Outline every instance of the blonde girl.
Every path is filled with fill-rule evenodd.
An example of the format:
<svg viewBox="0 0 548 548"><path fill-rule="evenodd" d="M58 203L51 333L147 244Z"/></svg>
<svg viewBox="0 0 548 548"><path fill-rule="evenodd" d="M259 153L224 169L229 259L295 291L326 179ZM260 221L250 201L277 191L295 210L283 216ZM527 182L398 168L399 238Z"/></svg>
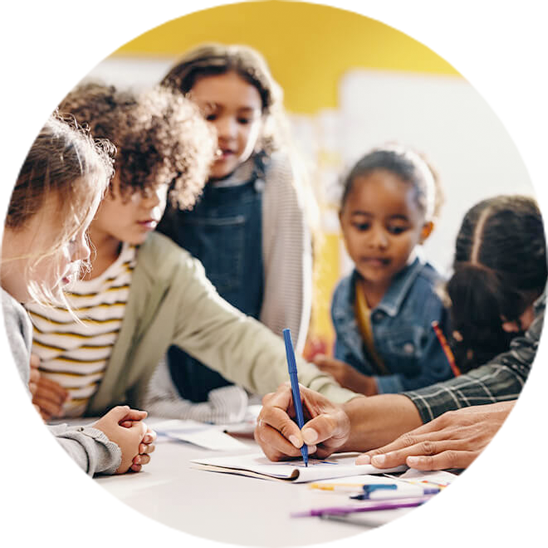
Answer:
<svg viewBox="0 0 548 548"><path fill-rule="evenodd" d="M38 135L21 169L9 203L2 242L1 265L2 305L8 337L14 358L25 384L29 384L29 368L32 327L27 314L20 303L40 302L51 309L53 304L66 305L64 289L78 278L82 263L86 262L90 254L86 231L97 209L104 191L112 175L112 146L109 142L96 143L82 130L56 116L52 116ZM91 427L78 428L65 425L51 427L51 431L63 447L88 474L105 473L122 473L131 468L138 471L150 458L143 453L151 452L154 434L147 430L142 420L147 414L124 406L113 409Z"/></svg>

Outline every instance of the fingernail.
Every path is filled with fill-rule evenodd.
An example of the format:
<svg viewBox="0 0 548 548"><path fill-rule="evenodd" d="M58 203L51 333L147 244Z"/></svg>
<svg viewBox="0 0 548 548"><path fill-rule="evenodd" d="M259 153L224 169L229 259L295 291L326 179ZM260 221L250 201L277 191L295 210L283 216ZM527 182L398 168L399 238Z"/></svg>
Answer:
<svg viewBox="0 0 548 548"><path fill-rule="evenodd" d="M314 445L311 446L307 446L308 448L308 453L310 454L314 454L318 448Z"/></svg>
<svg viewBox="0 0 548 548"><path fill-rule="evenodd" d="M407 458L407 462L409 466L411 466L419 464L420 460L420 457L414 456L410 456Z"/></svg>
<svg viewBox="0 0 548 548"><path fill-rule="evenodd" d="M371 463L371 457L368 455L360 455L356 460L356 464L363 465L367 465Z"/></svg>
<svg viewBox="0 0 548 548"><path fill-rule="evenodd" d="M373 456L371 460L372 464L377 465L382 465L384 464L386 460L386 456L384 455L375 455L377 456Z"/></svg>
<svg viewBox="0 0 548 548"><path fill-rule="evenodd" d="M302 432L303 438L306 444L309 445L315 444L318 439L318 434L314 429L308 428L310 429L307 429Z"/></svg>
<svg viewBox="0 0 548 548"><path fill-rule="evenodd" d="M289 441L297 448L300 448L301 446L299 439L294 435L290 435L289 437Z"/></svg>
<svg viewBox="0 0 548 548"><path fill-rule="evenodd" d="M142 457L139 456L135 457L135 458L133 462L135 463L133 464L140 464L141 462L141 458Z"/></svg>

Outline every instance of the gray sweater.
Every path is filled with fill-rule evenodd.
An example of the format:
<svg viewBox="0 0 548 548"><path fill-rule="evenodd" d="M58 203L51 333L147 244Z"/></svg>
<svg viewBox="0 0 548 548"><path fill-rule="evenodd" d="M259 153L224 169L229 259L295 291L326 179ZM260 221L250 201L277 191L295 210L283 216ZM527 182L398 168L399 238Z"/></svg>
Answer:
<svg viewBox="0 0 548 548"><path fill-rule="evenodd" d="M24 308L0 287L0 347L2 354L0 361L0 464L0 495L9 495L58 487L81 480L88 481L97 473L113 474L121 463L121 453L119 447L108 439L103 432L94 428L70 427L66 425L45 426L37 430L31 428L27 408L31 398L28 386L30 351L32 328Z"/></svg>

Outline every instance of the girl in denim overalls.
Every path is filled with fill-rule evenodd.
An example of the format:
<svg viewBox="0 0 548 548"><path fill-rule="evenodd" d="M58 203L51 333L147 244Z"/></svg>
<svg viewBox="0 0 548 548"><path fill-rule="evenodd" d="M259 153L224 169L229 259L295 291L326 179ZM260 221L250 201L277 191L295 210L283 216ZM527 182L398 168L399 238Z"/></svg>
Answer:
<svg viewBox="0 0 548 548"><path fill-rule="evenodd" d="M222 297L242 312L259 320L279 335L286 326L291 329L298 349L303 349L310 315L312 267L310 237L305 218L301 189L297 188L293 169L287 152L280 153L282 139L280 134L283 129L282 92L272 77L264 59L253 49L242 46L226 46L213 44L199 47L187 54L165 77L162 84L183 92L200 107L206 119L214 125L218 138L218 154L210 169L210 178L199 201L192 210L168 209L159 229L201 261L208 277ZM211 391L232 384L217 373L178 348L171 347L167 359L172 380L183 398L196 402L206 401Z"/></svg>
<svg viewBox="0 0 548 548"><path fill-rule="evenodd" d="M335 291L332 304L332 317L336 335L334 359L319 355L314 360L319 368L333 375L341 385L363 394L395 393L418 388L448 379L453 374L431 323L436 320L447 333L447 312L435 289L443 278L422 256L420 246L430 236L437 207L436 179L426 162L414 152L396 147L387 147L374 150L360 159L346 178L340 212L341 229L348 252L355 265L354 272L340 282Z"/></svg>

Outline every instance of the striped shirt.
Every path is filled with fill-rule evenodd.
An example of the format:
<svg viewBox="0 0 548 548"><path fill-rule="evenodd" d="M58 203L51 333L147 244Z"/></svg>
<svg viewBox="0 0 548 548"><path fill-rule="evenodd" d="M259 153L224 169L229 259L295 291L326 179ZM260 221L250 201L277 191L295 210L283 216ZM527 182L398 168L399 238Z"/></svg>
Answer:
<svg viewBox="0 0 548 548"><path fill-rule="evenodd" d="M88 281L76 281L67 296L73 312L81 323L76 322L73 317L66 309L58 307L48 308L35 304L30 304L26 306L33 324L33 344L32 351L40 357L40 373L60 384L69 392L70 396L63 408L63 416L68 417L82 416L90 398L96 391L103 377L105 368L120 330L129 293L132 275L135 265L135 246L124 244L117 260L98 277Z"/></svg>
<svg viewBox="0 0 548 548"><path fill-rule="evenodd" d="M546 290L535 303L535 319L524 335L513 340L508 351L498 356L485 365L453 379L418 390L402 393L413 401L419 411L423 423L430 421L448 411L470 406L487 404L517 399L530 372L537 350L543 325L546 300Z"/></svg>

